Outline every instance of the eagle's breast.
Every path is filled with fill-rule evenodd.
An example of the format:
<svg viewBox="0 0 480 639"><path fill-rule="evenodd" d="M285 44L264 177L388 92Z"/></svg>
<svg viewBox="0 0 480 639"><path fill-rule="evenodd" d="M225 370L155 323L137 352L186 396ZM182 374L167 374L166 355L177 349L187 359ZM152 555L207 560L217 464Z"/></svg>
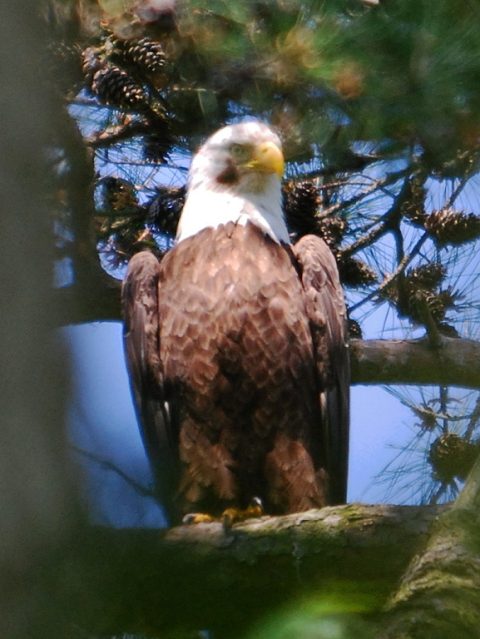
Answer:
<svg viewBox="0 0 480 639"><path fill-rule="evenodd" d="M200 455L204 440L206 456L212 457L212 446L221 451L223 462L230 468L247 468L253 484L259 480L253 478L263 472L260 468L279 431L300 439L308 436L318 416L315 387L315 370L312 341L301 284L289 251L251 224L245 226L229 223L213 229L207 229L179 243L161 262L159 312L162 319L160 331L161 357L166 382L180 392L183 414L180 435L180 457L192 467L192 455Z"/></svg>

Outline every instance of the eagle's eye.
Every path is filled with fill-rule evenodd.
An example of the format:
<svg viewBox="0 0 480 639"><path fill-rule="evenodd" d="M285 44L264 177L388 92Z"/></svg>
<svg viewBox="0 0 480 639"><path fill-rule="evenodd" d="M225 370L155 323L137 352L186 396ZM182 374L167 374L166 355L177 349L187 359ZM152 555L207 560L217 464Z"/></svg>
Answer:
<svg viewBox="0 0 480 639"><path fill-rule="evenodd" d="M234 160L238 162L246 162L251 156L252 150L250 145L244 145L236 143L232 143L230 147L230 152Z"/></svg>

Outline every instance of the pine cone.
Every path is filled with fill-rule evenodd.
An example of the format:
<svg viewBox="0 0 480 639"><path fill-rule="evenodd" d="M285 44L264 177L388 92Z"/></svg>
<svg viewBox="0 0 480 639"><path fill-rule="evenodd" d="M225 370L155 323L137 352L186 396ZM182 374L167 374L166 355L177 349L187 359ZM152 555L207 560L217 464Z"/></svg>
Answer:
<svg viewBox="0 0 480 639"><path fill-rule="evenodd" d="M426 321L425 314L425 307L427 307L433 319L437 323L443 320L448 309L454 307L455 296L450 289L437 292L417 288L412 286L408 288L407 297L407 309L398 309L404 312L403 314L422 324Z"/></svg>
<svg viewBox="0 0 480 639"><path fill-rule="evenodd" d="M445 267L437 263L431 263L408 270L406 274L406 278L412 287L433 290L442 282L446 275L446 271Z"/></svg>
<svg viewBox="0 0 480 639"><path fill-rule="evenodd" d="M429 451L428 460L432 467L434 475L438 480L445 483L449 483L456 477L464 480L468 474L474 463L479 452L479 448L478 444L470 442L454 433L441 434L432 444Z"/></svg>
<svg viewBox="0 0 480 639"><path fill-rule="evenodd" d="M168 154L172 144L172 138L167 131L160 133L153 133L144 137L143 156L149 162L155 162L153 163L163 162Z"/></svg>
<svg viewBox="0 0 480 639"><path fill-rule="evenodd" d="M146 37L141 39L126 41L124 45L124 55L148 75L154 75L163 71L166 63L166 56L162 45L158 42Z"/></svg>
<svg viewBox="0 0 480 639"><path fill-rule="evenodd" d="M119 107L137 109L148 105L148 95L145 89L131 78L129 74L118 67L114 66L106 66L96 71L93 76L92 85L92 90L104 103Z"/></svg>
<svg viewBox="0 0 480 639"><path fill-rule="evenodd" d="M166 62L166 55L163 47L161 43L146 37L141 39L131 39L123 40L113 36L109 38L108 42L110 50L110 60L129 71L134 78L138 75L147 80L157 88L161 88L166 80L164 73Z"/></svg>
<svg viewBox="0 0 480 639"><path fill-rule="evenodd" d="M87 86L91 88L95 73L102 68L105 64L101 57L97 48L93 47L88 47L82 51L82 58L81 62L82 70Z"/></svg>
<svg viewBox="0 0 480 639"><path fill-rule="evenodd" d="M348 319L348 334L350 338L357 338L361 339L363 336L362 330L360 325L356 320L349 318Z"/></svg>
<svg viewBox="0 0 480 639"><path fill-rule="evenodd" d="M101 181L100 186L103 187L103 207L106 211L110 210L115 212L124 211L127 209L133 209L138 207L138 202L135 190L132 183L122 179L113 177L106 177Z"/></svg>
<svg viewBox="0 0 480 639"><path fill-rule="evenodd" d="M169 235L174 235L177 227L179 218L184 205L185 197L185 187L173 188L163 187L158 189L158 195L153 199L148 208L148 219L149 223L153 224L161 231Z"/></svg>
<svg viewBox="0 0 480 639"><path fill-rule="evenodd" d="M53 81L54 86L63 92L68 91L73 88L77 83L81 82L82 76L81 56L82 52L81 47L77 44L71 44L65 41L53 40L47 45L46 55L42 60L42 65L45 64L45 76L49 81Z"/></svg>
<svg viewBox="0 0 480 639"><path fill-rule="evenodd" d="M400 277L385 289L382 293L382 298L387 299L395 305L401 317L406 317L420 324L424 324L428 319L425 315L427 310L432 319L438 324L444 320L447 311L454 306L456 296L452 289L436 290L446 275L446 269L441 264L427 264L408 271L404 277Z"/></svg>
<svg viewBox="0 0 480 639"><path fill-rule="evenodd" d="M434 429L437 423L437 417L436 413L432 409L427 406L423 405L424 406L412 407L414 413L421 421L419 425L424 429L430 431Z"/></svg>
<svg viewBox="0 0 480 639"><path fill-rule="evenodd" d="M290 230L300 237L309 233L317 234L319 229L316 215L321 202L321 198L317 187L311 182L306 181L297 184L293 182L285 184L283 190L284 207L286 219Z"/></svg>
<svg viewBox="0 0 480 639"><path fill-rule="evenodd" d="M347 222L339 216L326 216L318 220L318 224L319 228L318 233L330 248L332 249L338 246L342 240L347 227Z"/></svg>
<svg viewBox="0 0 480 639"><path fill-rule="evenodd" d="M424 223L424 227L434 238L440 244L459 244L473 240L480 237L480 218L472 213L466 214L448 207L433 212L427 217Z"/></svg>
<svg viewBox="0 0 480 639"><path fill-rule="evenodd" d="M341 281L344 285L352 287L360 287L375 283L377 280L377 276L373 270L363 261L350 257L343 257L340 255L336 257Z"/></svg>
<svg viewBox="0 0 480 639"><path fill-rule="evenodd" d="M427 217L425 213L425 199L427 191L422 181L417 178L413 178L409 183L408 188L408 192L406 195L405 200L401 208L401 213L414 224L417 225L423 226Z"/></svg>

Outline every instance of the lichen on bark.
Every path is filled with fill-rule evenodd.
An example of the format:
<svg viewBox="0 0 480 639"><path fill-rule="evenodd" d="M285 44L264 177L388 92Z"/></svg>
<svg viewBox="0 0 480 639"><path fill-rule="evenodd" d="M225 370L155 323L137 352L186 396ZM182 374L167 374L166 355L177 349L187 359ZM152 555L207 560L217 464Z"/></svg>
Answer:
<svg viewBox="0 0 480 639"><path fill-rule="evenodd" d="M480 636L480 512L479 508L480 494L480 460L476 462L464 490L452 508L441 516L434 528L426 549L413 559L395 595L390 599L384 624L378 639L469 639Z"/></svg>

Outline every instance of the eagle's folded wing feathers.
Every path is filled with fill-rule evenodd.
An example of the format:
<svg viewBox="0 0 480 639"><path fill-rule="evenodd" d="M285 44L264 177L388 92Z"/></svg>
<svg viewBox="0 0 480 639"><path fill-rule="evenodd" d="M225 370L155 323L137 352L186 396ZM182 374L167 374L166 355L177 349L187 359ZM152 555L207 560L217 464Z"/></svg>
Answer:
<svg viewBox="0 0 480 639"><path fill-rule="evenodd" d="M302 283L305 293L306 312L311 323L318 373L320 400L322 404L322 447L329 479L329 503L342 503L346 501L348 464L349 416L349 358L347 342L347 333L346 310L336 264L332 253L324 241L317 236L309 235L300 239L292 248L300 266Z"/></svg>

